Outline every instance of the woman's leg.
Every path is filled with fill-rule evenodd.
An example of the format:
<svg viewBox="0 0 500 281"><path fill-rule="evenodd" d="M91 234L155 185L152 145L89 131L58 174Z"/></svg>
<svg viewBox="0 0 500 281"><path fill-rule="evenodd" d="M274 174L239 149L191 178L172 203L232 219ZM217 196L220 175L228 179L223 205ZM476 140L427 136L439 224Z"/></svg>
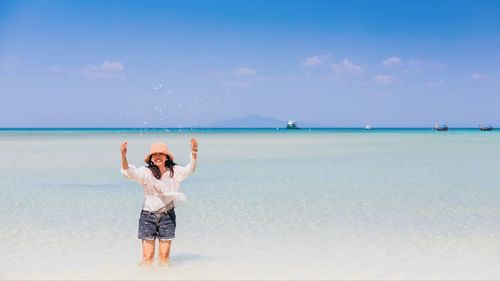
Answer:
<svg viewBox="0 0 500 281"><path fill-rule="evenodd" d="M160 264L164 265L168 264L169 260L171 244L171 240L160 240L159 247L159 260Z"/></svg>
<svg viewBox="0 0 500 281"><path fill-rule="evenodd" d="M155 244L155 240L147 240L143 239L142 242L143 255L143 259L141 263L141 265L150 265L152 264L154 260Z"/></svg>

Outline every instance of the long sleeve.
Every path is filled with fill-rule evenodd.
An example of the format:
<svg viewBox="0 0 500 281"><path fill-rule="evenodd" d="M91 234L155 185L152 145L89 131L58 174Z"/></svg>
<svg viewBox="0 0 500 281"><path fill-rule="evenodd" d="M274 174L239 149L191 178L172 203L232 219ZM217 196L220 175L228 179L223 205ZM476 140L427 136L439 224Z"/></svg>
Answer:
<svg viewBox="0 0 500 281"><path fill-rule="evenodd" d="M134 165L129 165L129 168L127 169L121 169L121 171L122 175L129 179L136 181L139 183L142 183L144 177L145 167L136 168Z"/></svg>
<svg viewBox="0 0 500 281"><path fill-rule="evenodd" d="M177 182L181 182L185 180L189 175L195 172L197 164L197 159L195 159L190 153L190 161L186 166L182 166L178 165L174 166L174 177Z"/></svg>

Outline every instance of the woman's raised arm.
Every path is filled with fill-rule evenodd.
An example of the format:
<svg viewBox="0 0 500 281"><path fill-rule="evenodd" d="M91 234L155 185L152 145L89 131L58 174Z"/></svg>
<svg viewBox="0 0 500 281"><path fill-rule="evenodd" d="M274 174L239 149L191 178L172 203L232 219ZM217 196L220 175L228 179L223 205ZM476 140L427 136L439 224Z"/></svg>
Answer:
<svg viewBox="0 0 500 281"><path fill-rule="evenodd" d="M127 170L129 167L126 155L127 153L127 148L128 142L123 142L121 145L121 158L122 168L123 170Z"/></svg>

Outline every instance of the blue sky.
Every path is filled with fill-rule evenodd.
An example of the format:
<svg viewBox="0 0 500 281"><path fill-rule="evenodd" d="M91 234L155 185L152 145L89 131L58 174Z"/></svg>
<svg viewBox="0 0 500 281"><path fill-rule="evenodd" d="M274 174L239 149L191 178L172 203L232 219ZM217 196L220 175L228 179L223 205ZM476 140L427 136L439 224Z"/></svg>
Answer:
<svg viewBox="0 0 500 281"><path fill-rule="evenodd" d="M285 120L291 119L336 127L373 125L378 126L428 127L442 121L451 126L500 125L500 32L500 1L124 1L0 1L0 127L159 127L200 126L231 118L254 114Z"/></svg>

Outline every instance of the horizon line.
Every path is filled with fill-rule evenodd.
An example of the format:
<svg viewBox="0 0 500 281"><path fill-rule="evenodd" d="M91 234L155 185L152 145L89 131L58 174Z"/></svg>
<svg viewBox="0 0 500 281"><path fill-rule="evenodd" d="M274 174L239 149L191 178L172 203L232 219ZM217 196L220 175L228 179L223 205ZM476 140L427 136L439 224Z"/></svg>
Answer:
<svg viewBox="0 0 500 281"><path fill-rule="evenodd" d="M396 126L392 127L388 126L375 127L371 127L371 129L367 129L363 126L355 127L300 127L297 129L288 129L285 127L193 127L188 127L0 127L0 130L184 130L207 129L213 130L228 129L244 129L256 129L287 130L294 131L292 130L317 129L360 129L370 131L368 130L387 129L429 129L434 130L434 127L406 127ZM481 126L471 127L452 127L448 126L448 129L479 129Z"/></svg>

